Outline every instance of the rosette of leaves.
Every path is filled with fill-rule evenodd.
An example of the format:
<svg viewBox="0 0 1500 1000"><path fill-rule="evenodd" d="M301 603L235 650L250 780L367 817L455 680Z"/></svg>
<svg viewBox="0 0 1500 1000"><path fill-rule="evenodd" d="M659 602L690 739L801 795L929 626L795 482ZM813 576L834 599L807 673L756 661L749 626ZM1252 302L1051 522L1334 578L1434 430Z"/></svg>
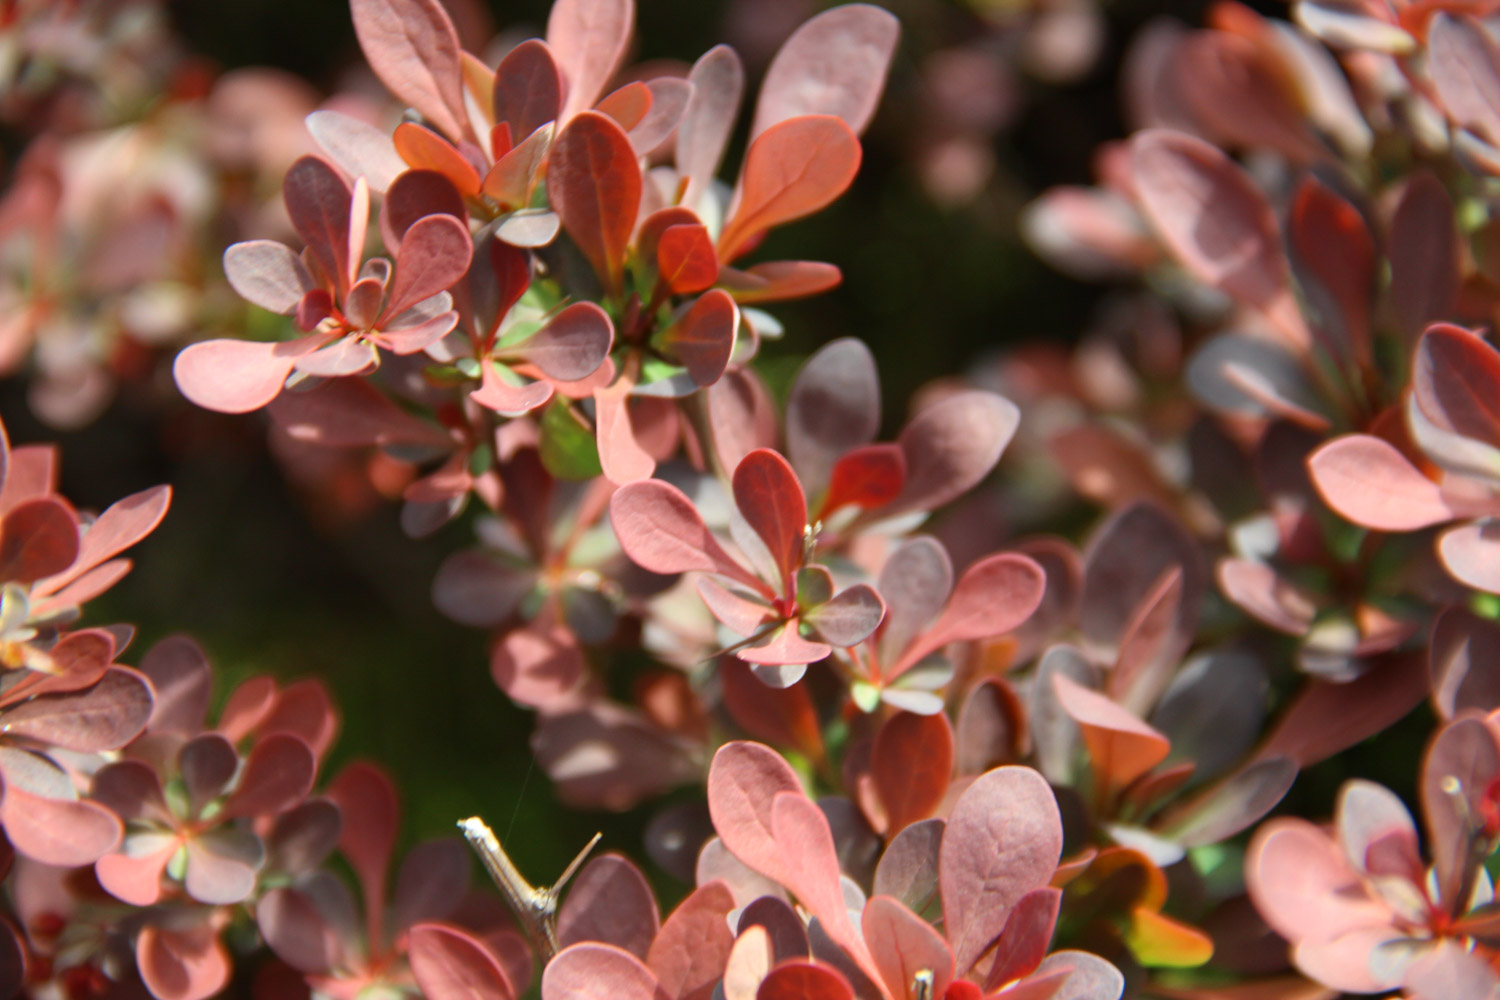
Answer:
<svg viewBox="0 0 1500 1000"><path fill-rule="evenodd" d="M611 522L624 552L637 564L654 573L673 574L696 571L726 578L734 587L726 587L705 576L697 584L706 605L725 626L747 640L736 644L736 656L755 666L762 679L781 688L798 682L808 665L829 656L834 645L847 647L863 641L878 625L886 610L876 590L862 582L836 591L831 572L811 560L814 546L805 495L794 471L784 458L767 448L749 452L735 469L732 486L735 505L748 531L740 533L739 544L756 573L731 556L714 537L688 497L677 488L659 480L639 481L618 489L610 500Z"/></svg>
<svg viewBox="0 0 1500 1000"><path fill-rule="evenodd" d="M1360 993L1400 989L1421 997L1479 998L1491 995L1500 983L1490 965L1497 943L1490 881L1484 867L1500 836L1500 812L1495 804L1500 755L1490 723L1473 715L1452 720L1434 736L1423 761L1420 793L1432 862L1423 861L1417 826L1399 797L1374 782L1354 779L1343 786L1332 830L1290 816L1272 821L1258 831L1246 859L1246 881L1255 904L1273 928L1292 944L1292 960L1306 976L1337 990Z"/></svg>
<svg viewBox="0 0 1500 1000"><path fill-rule="evenodd" d="M1476 332L1446 324L1435 324L1424 333L1416 348L1406 412L1407 426L1397 445L1387 437L1365 434L1348 435L1327 443L1309 458L1309 471L1324 500L1341 515L1363 527L1386 532L1408 532L1456 521L1466 522L1442 532L1437 541L1437 554L1450 574L1465 585L1493 593L1500 592L1500 560L1490 519L1500 512L1495 493L1500 483L1500 427L1492 408L1492 392L1500 386L1500 354Z"/></svg>
<svg viewBox="0 0 1500 1000"><path fill-rule="evenodd" d="M427 841L411 849L397 872L393 890L388 876L399 824L399 804L393 784L379 767L356 761L334 778L325 792L344 818L337 847L354 871L360 887L359 904L341 879L324 870L303 873L289 884L270 889L256 902L255 919L271 950L304 977L307 987L321 995L354 996L373 991L399 996L514 998L525 993L533 973L530 949L520 935L484 920L475 928L460 910L469 886L470 868L467 847L456 837Z"/></svg>
<svg viewBox="0 0 1500 1000"><path fill-rule="evenodd" d="M233 414L255 410L275 400L291 376L328 378L366 373L378 367L381 349L403 356L421 352L452 330L458 319L448 292L467 272L473 251L467 223L441 212L413 218L382 216L381 232L396 260L363 257L369 216L369 184L360 176L351 187L333 166L315 156L303 156L288 170L282 190L289 216L308 247L301 256L282 244L267 239L235 244L224 253L227 280L242 297L274 313L291 316L305 336L290 341L258 342L224 339L204 341L184 349L174 364L174 375L183 394L203 407Z"/></svg>

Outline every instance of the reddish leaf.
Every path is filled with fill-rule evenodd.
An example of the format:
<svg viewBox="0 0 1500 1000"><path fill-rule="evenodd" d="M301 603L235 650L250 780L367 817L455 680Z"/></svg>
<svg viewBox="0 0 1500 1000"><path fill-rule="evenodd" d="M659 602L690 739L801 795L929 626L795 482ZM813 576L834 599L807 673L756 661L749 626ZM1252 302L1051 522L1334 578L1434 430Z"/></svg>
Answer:
<svg viewBox="0 0 1500 1000"><path fill-rule="evenodd" d="M1432 698L1440 716L1446 720L1469 708L1487 712L1500 706L1500 623L1479 617L1460 607L1449 607L1440 613L1434 625L1429 651L1429 666L1432 682Z"/></svg>
<svg viewBox="0 0 1500 1000"><path fill-rule="evenodd" d="M742 173L737 208L719 236L719 259L728 264L747 249L753 240L769 229L820 210L844 192L856 175L862 155L857 137L841 119L825 115L813 115L785 120L769 127L751 143Z"/></svg>
<svg viewBox="0 0 1500 1000"><path fill-rule="evenodd" d="M891 717L881 728L875 739L871 759L871 775L887 820L883 834L888 840L909 825L931 815L945 796L953 774L954 744L953 732L945 714L921 715L900 711Z"/></svg>
<svg viewBox="0 0 1500 1000"><path fill-rule="evenodd" d="M350 0L355 31L371 69L393 95L414 108L450 138L459 139L469 132L463 94L459 41L455 29L439 0Z"/></svg>
<svg viewBox="0 0 1500 1000"><path fill-rule="evenodd" d="M824 753L821 732L821 724L806 685L800 684L781 689L773 688L756 679L749 668L737 658L724 657L718 663L718 677L723 689L723 702L736 724L751 736L774 744L791 747L814 759L820 759Z"/></svg>
<svg viewBox="0 0 1500 1000"><path fill-rule="evenodd" d="M903 542L888 558L879 576L877 588L887 601L888 611L881 630L880 651L883 661L897 662L912 639L922 633L945 606L952 591L953 568L946 551L940 543L928 536L917 536Z"/></svg>
<svg viewBox="0 0 1500 1000"><path fill-rule="evenodd" d="M1500 447L1500 353L1471 331L1445 324L1434 324L1422 336L1417 347L1412 374L1413 395L1424 416L1441 430Z"/></svg>
<svg viewBox="0 0 1500 1000"><path fill-rule="evenodd" d="M827 490L820 506L820 513L827 514L849 504L868 510L878 508L895 500L902 492L906 476L906 462L901 446L894 444L877 444L858 448L844 454L833 466Z"/></svg>
<svg viewBox="0 0 1500 1000"><path fill-rule="evenodd" d="M1047 885L1056 869L1062 850L1062 827L1054 795L1044 779L1029 768L1009 766L992 770L974 781L956 803L942 839L938 866L946 933L955 953L957 975L964 975L1004 929L1012 908L1029 892Z"/></svg>
<svg viewBox="0 0 1500 1000"><path fill-rule="evenodd" d="M904 671L928 654L950 643L993 637L1013 630L1028 618L1039 605L1045 588L1045 576L1040 567L1028 557L1013 553L1001 553L987 557L972 565L958 581L939 620L906 650L896 668L887 676L894 676Z"/></svg>
<svg viewBox="0 0 1500 1000"><path fill-rule="evenodd" d="M589 941L617 946L644 960L660 927L660 921L654 897L643 875L633 863L617 855L604 855L590 861L580 873L564 900L557 919L558 942L563 946Z"/></svg>
<svg viewBox="0 0 1500 1000"><path fill-rule="evenodd" d="M1264 825L1253 838L1245 859L1245 885L1261 916L1278 933L1292 941L1328 941L1351 930L1388 924L1391 912L1369 892L1331 837L1302 818L1278 818Z"/></svg>
<svg viewBox="0 0 1500 1000"><path fill-rule="evenodd" d="M490 662L491 674L497 686L520 704L541 708L558 703L577 688L586 671L586 664L576 636L566 626L537 622L507 631L492 649Z"/></svg>
<svg viewBox="0 0 1500 1000"><path fill-rule="evenodd" d="M133 545L151 533L165 516L171 500L171 487L163 485L144 490L119 500L106 509L83 533L77 557L66 573L42 581L36 591L42 593L53 592ZM4 551L4 543L0 540L0 552Z"/></svg>
<svg viewBox="0 0 1500 1000"><path fill-rule="evenodd" d="M228 984L231 970L230 956L212 926L202 925L183 930L172 930L148 924L139 932L135 948L137 965L142 979L153 996L161 1000L203 1000L216 994Z"/></svg>
<svg viewBox="0 0 1500 1000"><path fill-rule="evenodd" d="M399 808L393 784L383 771L369 763L355 762L344 769L327 787L326 794L339 808L344 819L338 845L359 878L363 895L368 931L372 940L379 940L383 934L386 876L394 846L399 817Z"/></svg>
<svg viewBox="0 0 1500 1000"><path fill-rule="evenodd" d="M605 86L619 69L626 51L634 19L634 0L558 0L551 8L546 31L546 40L566 82L566 101L560 119L565 124L576 114L594 103Z"/></svg>
<svg viewBox="0 0 1500 1000"><path fill-rule="evenodd" d="M547 172L549 203L610 292L619 293L625 255L640 207L643 183L639 164L627 136L611 118L595 112L583 112L567 124L553 144ZM566 5L561 3L553 7L553 18Z"/></svg>
<svg viewBox="0 0 1500 1000"><path fill-rule="evenodd" d="M862 133L876 109L899 36L899 21L889 12L872 4L854 3L836 7L806 21L780 48L763 81L751 134L754 138L781 121L801 115L834 115L843 119L855 134Z"/></svg>
<svg viewBox="0 0 1500 1000"><path fill-rule="evenodd" d="M1467 900L1461 896L1473 861L1471 844L1476 816L1482 816L1488 807L1491 783L1500 778L1500 747L1485 720L1471 717L1457 719L1440 729L1428 749L1422 772L1421 804L1428 831L1439 901L1452 912L1463 909Z"/></svg>
<svg viewBox="0 0 1500 1000"><path fill-rule="evenodd" d="M1011 912L997 943L995 960L986 979L986 990L994 990L1013 980L1029 975L1040 965L1050 945L1062 899L1062 891L1049 886L1032 890L1018 900Z"/></svg>
<svg viewBox="0 0 1500 1000"><path fill-rule="evenodd" d="M1308 458L1308 472L1322 499L1335 511L1357 524L1383 531L1409 531L1452 520L1456 515L1443 498L1439 486L1427 478L1394 447L1383 439L1356 433L1337 438L1321 447Z"/></svg>
<svg viewBox="0 0 1500 1000"><path fill-rule="evenodd" d="M302 738L286 733L276 733L264 737L258 741L246 760L236 789L224 806L224 815L254 817L279 813L300 802L311 790L317 762L311 749Z"/></svg>
<svg viewBox="0 0 1500 1000"><path fill-rule="evenodd" d="M470 934L459 929L435 923L423 923L411 928L408 940L408 953L413 975L425 996L433 1000L513 1000L516 993L499 962Z"/></svg>
<svg viewBox="0 0 1500 1000"><path fill-rule="evenodd" d="M847 979L833 967L810 961L795 961L782 964L773 969L761 983L755 995L755 1000L853 1000L854 992Z"/></svg>
<svg viewBox="0 0 1500 1000"><path fill-rule="evenodd" d="M561 110L562 83L558 68L546 43L538 39L528 39L511 49L500 62L495 72L493 99L494 121L508 123L514 140L519 143L544 125L557 119Z"/></svg>
<svg viewBox="0 0 1500 1000"><path fill-rule="evenodd" d="M582 942L565 949L546 965L542 976L541 993L544 1000L669 1000L651 972L636 956L612 945Z"/></svg>
<svg viewBox="0 0 1500 1000"><path fill-rule="evenodd" d="M40 579L62 573L74 564L80 549L79 526L77 518L65 501L58 498L44 497L23 502L7 511L0 523L0 580L29 584Z"/></svg>
<svg viewBox="0 0 1500 1000"><path fill-rule="evenodd" d="M723 374L733 353L739 320L739 311L732 298L723 289L713 289L698 298L676 321L653 339L661 352L684 366L698 387L708 387L717 382Z"/></svg>
<svg viewBox="0 0 1500 1000"><path fill-rule="evenodd" d="M783 591L790 594L792 577L802 562L804 531L807 525L807 503L795 472L783 457L770 449L757 449L744 457L735 469L732 482L735 504L750 526L765 544L781 577Z"/></svg>
<svg viewBox="0 0 1500 1000"><path fill-rule="evenodd" d="M1324 328L1343 363L1371 363L1370 314L1375 282L1375 245L1363 216L1350 204L1311 174L1298 187L1289 225L1288 238L1295 268L1306 294L1311 298Z"/></svg>
<svg viewBox="0 0 1500 1000"><path fill-rule="evenodd" d="M716 252L706 228L700 223L672 225L661 234L656 253L656 264L662 281L673 294L685 295L700 292L712 286L718 278L719 266Z"/></svg>
<svg viewBox="0 0 1500 1000"><path fill-rule="evenodd" d="M728 927L727 918L735 908L734 897L724 883L715 881L700 886L678 905L661 927L650 947L647 963L665 993L676 1000L708 1000L724 975L735 940Z"/></svg>
<svg viewBox="0 0 1500 1000"><path fill-rule="evenodd" d="M1284 755L1306 768L1391 726L1423 700L1427 693L1427 676L1423 664L1415 657L1397 656L1375 664L1351 682L1312 681L1293 700L1259 752L1260 757Z"/></svg>
<svg viewBox="0 0 1500 1000"><path fill-rule="evenodd" d="M954 976L953 956L942 936L930 925L897 900L890 897L877 895L869 900L863 913L862 928L864 938L890 996L903 997L914 995L919 976L929 976L929 996L942 998Z"/></svg>
<svg viewBox="0 0 1500 1000"><path fill-rule="evenodd" d="M1409 338L1415 336L1426 323L1450 316L1459 288L1458 238L1452 204L1442 181L1427 170L1418 170L1407 181L1396 207L1387 244L1391 275L1390 300L1399 327Z"/></svg>
<svg viewBox="0 0 1500 1000"><path fill-rule="evenodd" d="M766 587L731 558L709 531L689 499L673 486L657 480L629 483L613 493L610 503L611 523L625 553L640 566L655 573L672 574L693 571L718 572L765 595Z"/></svg>
<svg viewBox="0 0 1500 1000"><path fill-rule="evenodd" d="M1122 789L1164 760L1170 750L1170 744L1163 735L1108 698L1080 685L1066 676L1059 674L1053 676L1053 687L1063 709L1080 725L1096 780L1100 786L1113 792Z"/></svg>
<svg viewBox="0 0 1500 1000"><path fill-rule="evenodd" d="M454 286L465 276L472 258L473 246L464 224L446 214L435 214L419 219L405 233L398 252L387 304L381 318L387 321L413 306Z"/></svg>

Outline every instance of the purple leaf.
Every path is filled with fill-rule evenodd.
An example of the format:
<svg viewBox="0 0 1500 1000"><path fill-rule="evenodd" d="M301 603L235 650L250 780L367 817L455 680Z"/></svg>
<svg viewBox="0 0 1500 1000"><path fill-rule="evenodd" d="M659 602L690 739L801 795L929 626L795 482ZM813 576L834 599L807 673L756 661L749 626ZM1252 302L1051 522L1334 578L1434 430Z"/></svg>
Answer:
<svg viewBox="0 0 1500 1000"><path fill-rule="evenodd" d="M551 319L545 326L523 342L518 349L525 359L542 370L548 377L564 381L577 381L592 375L603 363L609 352L613 339L613 327L607 314L595 304L580 302L568 306Z"/></svg>
<svg viewBox="0 0 1500 1000"><path fill-rule="evenodd" d="M930 511L965 493L988 474L1015 433L1021 414L1013 403L995 394L962 390L923 409L905 426L898 439L907 460L907 479L902 495L882 513L917 510Z"/></svg>
<svg viewBox="0 0 1500 1000"><path fill-rule="evenodd" d="M403 236L397 258L388 301L380 320L386 322L405 310L456 285L467 272L473 253L473 247L466 226L450 215L437 214L424 217L413 223Z"/></svg>
<svg viewBox="0 0 1500 1000"><path fill-rule="evenodd" d="M914 910L922 910L938 890L939 878L939 852L946 825L944 820L933 818L906 826L892 839L877 865L873 885L873 894L894 897Z"/></svg>
<svg viewBox="0 0 1500 1000"><path fill-rule="evenodd" d="M395 928L412 927L423 922L448 918L459 905L470 885L470 851L464 842L450 836L421 843L408 852L397 875L392 900L392 923Z"/></svg>
<svg viewBox="0 0 1500 1000"><path fill-rule="evenodd" d="M246 760L235 790L225 804L223 815L253 817L279 813L295 805L310 793L316 768L316 758L303 738L286 733L274 733L259 740Z"/></svg>
<svg viewBox="0 0 1500 1000"><path fill-rule="evenodd" d="M308 246L308 252L316 264L323 282L330 283L341 298L353 280L358 261L351 259L351 222L360 223L364 220L351 220L353 193L335 169L315 156L302 156L288 170L283 183L283 198L293 225Z"/></svg>
<svg viewBox="0 0 1500 1000"><path fill-rule="evenodd" d="M254 240L233 244L225 252L223 258L225 277L240 296L272 312L283 315L291 315L304 295L317 286L300 257L283 244L268 240Z"/></svg>
<svg viewBox="0 0 1500 1000"><path fill-rule="evenodd" d="M802 616L802 620L813 627L822 639L832 645L846 647L856 645L870 636L877 629L885 614L886 607L877 591L867 584L857 584L843 590L827 601L808 611Z"/></svg>
<svg viewBox="0 0 1500 1000"><path fill-rule="evenodd" d="M152 691L146 679L127 667L111 666L94 686L80 691L35 697L3 712L3 722L7 732L56 747L86 753L117 749L128 743L143 731L152 712Z"/></svg>
<svg viewBox="0 0 1500 1000"><path fill-rule="evenodd" d="M519 143L544 125L557 119L561 111L562 83L558 68L546 43L538 39L528 39L510 50L500 62L495 72L493 99L494 120L498 123L508 123L515 142Z"/></svg>
<svg viewBox="0 0 1500 1000"><path fill-rule="evenodd" d="M788 455L804 482L816 492L826 484L836 460L848 451L873 441L880 424L880 394L875 362L867 346L855 338L842 338L826 345L813 354L800 371L790 391L786 414Z"/></svg>

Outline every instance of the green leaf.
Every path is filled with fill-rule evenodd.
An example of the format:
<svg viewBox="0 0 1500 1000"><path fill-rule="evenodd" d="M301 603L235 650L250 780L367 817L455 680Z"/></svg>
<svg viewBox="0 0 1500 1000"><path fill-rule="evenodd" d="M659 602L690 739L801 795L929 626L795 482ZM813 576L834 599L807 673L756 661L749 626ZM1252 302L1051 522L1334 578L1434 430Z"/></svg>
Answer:
<svg viewBox="0 0 1500 1000"><path fill-rule="evenodd" d="M567 401L554 397L543 413L540 430L540 456L547 471L558 478L572 480L586 480L602 474L602 469L593 432Z"/></svg>

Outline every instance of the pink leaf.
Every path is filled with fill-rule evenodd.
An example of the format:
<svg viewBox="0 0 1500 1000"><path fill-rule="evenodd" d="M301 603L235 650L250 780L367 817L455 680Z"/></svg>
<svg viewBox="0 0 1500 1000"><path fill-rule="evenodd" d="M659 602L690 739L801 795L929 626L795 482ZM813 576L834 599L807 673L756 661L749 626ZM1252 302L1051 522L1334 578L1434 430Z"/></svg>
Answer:
<svg viewBox="0 0 1500 1000"><path fill-rule="evenodd" d="M38 589L40 593L51 593L132 546L154 531L166 514L172 497L170 486L163 485L147 489L119 500L106 509L83 534L77 557L67 572L41 581ZM4 543L0 542L0 553Z"/></svg>
<svg viewBox="0 0 1500 1000"><path fill-rule="evenodd" d="M820 661L831 654L832 648L824 643L802 639L798 627L798 619L793 618L786 621L774 635L763 641L739 650L736 655L747 663L768 666L793 666L804 665ZM785 679L782 683L793 683L801 677L802 671L797 671L795 675Z"/></svg>
<svg viewBox="0 0 1500 1000"><path fill-rule="evenodd" d="M306 126L313 138L336 164L352 176L367 178L370 187L377 192L386 192L407 166L396 152L389 133L354 117L331 110L318 110L307 116Z"/></svg>
<svg viewBox="0 0 1500 1000"><path fill-rule="evenodd" d="M677 130L675 162L679 176L688 178L680 203L693 208L717 171L738 113L744 85L744 72L737 54L727 45L718 45L702 55L690 70L688 81L693 89Z"/></svg>
<svg viewBox="0 0 1500 1000"><path fill-rule="evenodd" d="M157 1000L203 1000L216 994L228 984L231 968L229 954L211 926L202 925L183 930L172 930L148 924L140 932L136 941L136 962L143 981Z"/></svg>
<svg viewBox="0 0 1500 1000"><path fill-rule="evenodd" d="M94 802L50 798L33 794L8 782L0 806L0 821L11 844L18 853L43 864L74 868L92 864L119 845L123 830L120 820L108 809Z"/></svg>
<svg viewBox="0 0 1500 1000"><path fill-rule="evenodd" d="M738 205L719 237L719 258L727 264L747 250L752 241L771 228L804 217L827 206L847 189L857 172L862 156L858 138L842 120L828 115L809 115L772 124L750 144L741 178Z"/></svg>
<svg viewBox="0 0 1500 1000"><path fill-rule="evenodd" d="M630 414L628 403L631 385L621 378L612 385L595 389L593 393L595 405L596 444L603 473L610 482L623 486L647 479L655 470L656 462L637 437Z"/></svg>
<svg viewBox="0 0 1500 1000"><path fill-rule="evenodd" d="M439 0L350 0L355 30L371 69L393 95L416 110L455 141L468 133L461 70L459 41L453 25Z"/></svg>
<svg viewBox="0 0 1500 1000"><path fill-rule="evenodd" d="M1066 676L1059 674L1053 677L1053 688L1064 710L1081 728L1096 780L1102 787L1114 790L1122 789L1164 760L1170 749L1169 741L1159 732L1110 699L1079 684Z"/></svg>
<svg viewBox="0 0 1500 1000"><path fill-rule="evenodd" d="M781 47L764 76L751 134L753 139L780 121L803 115L834 115L843 119L855 135L863 132L878 104L899 37L900 23L890 12L870 4L856 3L836 7L806 21Z"/></svg>
<svg viewBox="0 0 1500 1000"><path fill-rule="evenodd" d="M764 594L766 587L731 558L709 531L689 499L676 488L657 479L628 483L614 493L610 502L610 520L626 555L643 568L656 573L671 574L694 571L719 573Z"/></svg>
<svg viewBox="0 0 1500 1000"><path fill-rule="evenodd" d="M296 441L328 447L351 448L373 446L414 445L443 451L452 447L452 440L442 427L421 419L402 409L388 396L362 379L332 379L313 389L281 395L270 405L269 414L278 427Z"/></svg>
<svg viewBox="0 0 1500 1000"><path fill-rule="evenodd" d="M919 975L925 973L931 977L930 996L942 998L954 976L954 958L945 941L931 926L899 902L888 896L876 895L866 904L862 921L863 936L889 995L895 997L911 996Z"/></svg>
<svg viewBox="0 0 1500 1000"><path fill-rule="evenodd" d="M1062 827L1054 795L1044 779L1029 768L1011 766L995 769L976 779L957 801L943 836L939 862L939 876L947 936L954 949L957 973L963 975L1003 930L1012 908L1030 891L1048 885L1062 853Z"/></svg>
<svg viewBox="0 0 1500 1000"><path fill-rule="evenodd" d="M652 891L639 869L626 858L610 854L593 859L582 870L569 890L557 917L558 942L564 947L579 942L595 942L619 947L644 960L660 927L660 920Z"/></svg>
<svg viewBox="0 0 1500 1000"><path fill-rule="evenodd" d="M905 651L891 677L899 674L928 654L950 643L993 637L1012 631L1027 619L1040 604L1045 587L1045 576L1040 567L1028 557L1013 553L1001 553L987 557L971 566L958 581L940 619Z"/></svg>
<svg viewBox="0 0 1500 1000"><path fill-rule="evenodd" d="M178 354L173 366L173 375L179 389L188 400L204 408L226 413L246 413L266 405L278 395L298 358L318 345L323 337L311 337L287 343L265 343L222 339L205 341L190 345Z"/></svg>
<svg viewBox="0 0 1500 1000"><path fill-rule="evenodd" d="M1428 479L1393 446L1381 439L1368 435L1358 434L1340 437L1318 448L1308 459L1308 471L1321 497L1335 511L1356 524L1384 531L1409 531L1452 520L1456 515L1443 498L1437 484Z"/></svg>
<svg viewBox="0 0 1500 1000"><path fill-rule="evenodd" d="M1291 942L1329 941L1351 930L1385 925L1392 919L1388 907L1371 895L1331 838L1306 820L1280 817L1262 826L1253 839L1245 859L1246 888L1260 913L1273 929Z"/></svg>
<svg viewBox="0 0 1500 1000"><path fill-rule="evenodd" d="M1439 541L1438 550L1444 565L1454 578L1474 588L1500 594L1500 522L1488 520L1460 526L1444 532Z"/></svg>
<svg viewBox="0 0 1500 1000"><path fill-rule="evenodd" d="M680 903L664 923L650 946L647 963L665 993L676 1000L708 1000L724 975L735 940L726 921L735 906L734 897L723 882L713 881L699 887Z"/></svg>
<svg viewBox="0 0 1500 1000"><path fill-rule="evenodd" d="M624 950L608 944L580 943L564 949L544 969L541 986L542 1000L669 1000L652 973L638 958Z"/></svg>
<svg viewBox="0 0 1500 1000"><path fill-rule="evenodd" d="M514 1000L516 994L502 966L478 940L466 931L438 923L422 923L412 927L408 940L408 954L413 976L428 1000Z"/></svg>
<svg viewBox="0 0 1500 1000"><path fill-rule="evenodd" d="M559 121L566 123L577 113L591 106L620 67L626 52L634 20L634 0L558 0L551 8L546 31L546 40L566 81L566 101Z"/></svg>
<svg viewBox="0 0 1500 1000"><path fill-rule="evenodd" d="M801 786L794 772L781 756L769 748L757 743L736 741L725 744L716 752L709 771L707 792L709 808L714 827L730 852L745 865L776 882L782 881L784 858L778 850L772 832L772 802L780 792L800 792Z"/></svg>

